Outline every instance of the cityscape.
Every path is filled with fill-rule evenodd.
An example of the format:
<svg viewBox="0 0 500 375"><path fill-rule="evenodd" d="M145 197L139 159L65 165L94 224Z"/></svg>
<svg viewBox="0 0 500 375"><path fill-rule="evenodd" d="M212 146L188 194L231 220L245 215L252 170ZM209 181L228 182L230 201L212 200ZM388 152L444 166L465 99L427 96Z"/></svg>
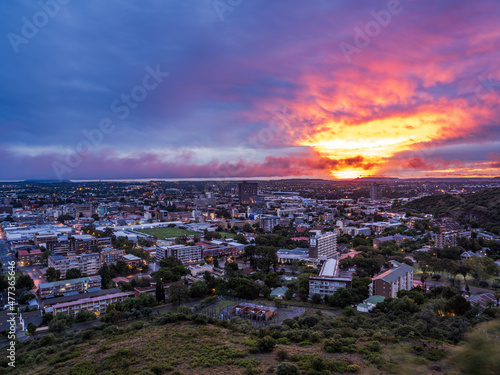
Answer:
<svg viewBox="0 0 500 375"><path fill-rule="evenodd" d="M210 375L323 375L334 374L485 375L500 374L500 160L499 91L500 3L493 0L298 1L228 0L104 1L43 0L0 3L0 28L3 33L0 108L0 373L16 375Z"/></svg>

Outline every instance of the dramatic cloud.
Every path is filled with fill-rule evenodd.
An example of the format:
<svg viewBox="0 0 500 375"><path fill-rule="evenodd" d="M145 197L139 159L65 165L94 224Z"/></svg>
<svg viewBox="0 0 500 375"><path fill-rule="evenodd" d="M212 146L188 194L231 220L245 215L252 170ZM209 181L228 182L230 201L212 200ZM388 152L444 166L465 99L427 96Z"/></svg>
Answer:
<svg viewBox="0 0 500 375"><path fill-rule="evenodd" d="M500 4L497 0L385 1L245 1L223 13L210 1L96 1L59 3L55 0L36 2L21 1L0 3L0 34L5 36L0 47L3 58L0 97L0 179L34 178L67 178L78 179L306 176L348 178L375 175L390 175L403 177L498 176L500 140L500 74L497 67L500 60ZM48 13L46 23L40 12Z"/></svg>

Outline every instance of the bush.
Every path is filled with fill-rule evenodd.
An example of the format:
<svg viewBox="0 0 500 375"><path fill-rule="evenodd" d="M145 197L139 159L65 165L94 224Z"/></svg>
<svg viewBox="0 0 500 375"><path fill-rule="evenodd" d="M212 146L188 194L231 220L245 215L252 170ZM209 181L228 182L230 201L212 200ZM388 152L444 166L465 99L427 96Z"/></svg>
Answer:
<svg viewBox="0 0 500 375"><path fill-rule="evenodd" d="M258 340L257 346L260 352L272 352L276 344L276 341L270 336L266 336L261 339Z"/></svg>
<svg viewBox="0 0 500 375"><path fill-rule="evenodd" d="M424 356L427 360L434 361L438 361L446 357L446 353L445 350L437 348L430 348L424 355Z"/></svg>
<svg viewBox="0 0 500 375"><path fill-rule="evenodd" d="M277 356L279 360L283 361L287 359L288 357L288 352L284 349L279 349L277 352Z"/></svg>
<svg viewBox="0 0 500 375"><path fill-rule="evenodd" d="M489 282L486 280L482 280L480 281L479 282L479 286L484 287L482 288L487 288L489 286Z"/></svg>
<svg viewBox="0 0 500 375"><path fill-rule="evenodd" d="M430 277L434 280L437 281L441 279L441 275L439 274L434 274Z"/></svg>
<svg viewBox="0 0 500 375"><path fill-rule="evenodd" d="M290 340L289 339L285 337L280 337L282 338L278 338L276 341L277 344L285 345L289 345L290 344Z"/></svg>
<svg viewBox="0 0 500 375"><path fill-rule="evenodd" d="M288 363L282 363L277 367L277 371L276 374L279 375L298 375L298 369L294 364Z"/></svg>

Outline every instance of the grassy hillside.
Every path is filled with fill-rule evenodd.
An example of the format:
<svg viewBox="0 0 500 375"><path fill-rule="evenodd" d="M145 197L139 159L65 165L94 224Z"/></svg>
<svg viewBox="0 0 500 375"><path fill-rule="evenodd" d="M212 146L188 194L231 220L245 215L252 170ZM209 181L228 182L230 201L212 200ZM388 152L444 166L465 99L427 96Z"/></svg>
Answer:
<svg viewBox="0 0 500 375"><path fill-rule="evenodd" d="M448 194L424 197L413 201L404 206L403 209L411 210L423 213L428 213L432 214L436 217L443 217L448 216L458 220L476 221L481 224L488 223L496 223L498 226L500 222L500 188L487 189L474 193L455 195Z"/></svg>
<svg viewBox="0 0 500 375"><path fill-rule="evenodd" d="M237 318L230 321L214 321L204 316L190 316L176 312L137 321L118 324L107 324L59 336L49 335L31 342L25 342L18 348L16 369L8 368L3 357L0 361L0 373L11 374L66 374L75 375L176 374L195 375L212 374L228 375L237 374L321 374L344 373L373 374L389 373L400 374L428 374L436 370L446 373L458 373L445 359L453 348L451 342L421 336L422 328L396 322L409 320L402 316L396 319L387 317L383 314L371 315L355 313L351 316L336 317L308 311L303 317L286 321L284 325L265 328L255 328L247 321ZM269 342L277 345L273 349ZM427 317L428 322L435 317Z"/></svg>

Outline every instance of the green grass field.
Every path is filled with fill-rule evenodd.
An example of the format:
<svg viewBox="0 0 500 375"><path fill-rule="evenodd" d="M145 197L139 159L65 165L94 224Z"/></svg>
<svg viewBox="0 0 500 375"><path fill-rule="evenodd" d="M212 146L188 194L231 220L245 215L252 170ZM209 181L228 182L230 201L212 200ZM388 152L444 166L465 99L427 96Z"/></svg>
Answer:
<svg viewBox="0 0 500 375"><path fill-rule="evenodd" d="M159 239L172 238L178 237L184 235L197 235L195 234L202 235L198 232L190 231L183 229L167 227L163 228L139 229L136 231L148 234L148 235L157 236Z"/></svg>
<svg viewBox="0 0 500 375"><path fill-rule="evenodd" d="M223 231L219 232L220 233L222 237L231 238L235 238L236 236L235 234L228 232L221 232Z"/></svg>

